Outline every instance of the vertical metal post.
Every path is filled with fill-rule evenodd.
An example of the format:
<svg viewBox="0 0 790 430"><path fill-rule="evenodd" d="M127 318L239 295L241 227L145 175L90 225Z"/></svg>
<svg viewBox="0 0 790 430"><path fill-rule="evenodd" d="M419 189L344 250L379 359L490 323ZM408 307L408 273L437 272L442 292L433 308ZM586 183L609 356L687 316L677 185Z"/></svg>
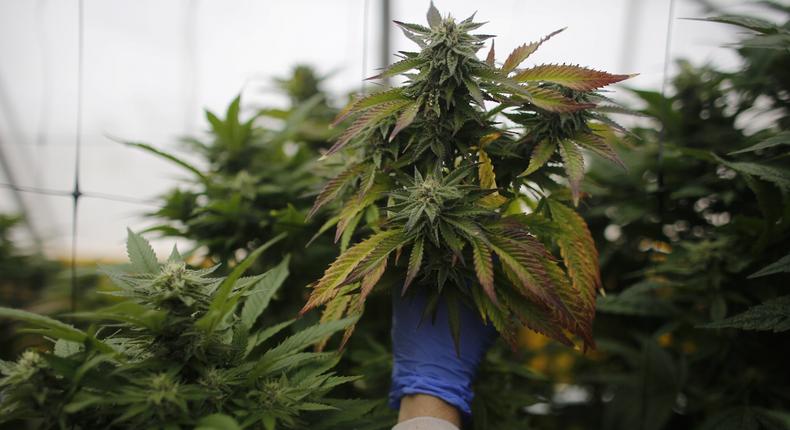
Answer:
<svg viewBox="0 0 790 430"><path fill-rule="evenodd" d="M675 4L675 0L669 0L664 56L663 73L662 77L661 92L662 97L666 97L667 88L670 80L669 74L671 58ZM664 203L666 193L664 172L663 168L664 148L664 141L666 137L666 125L662 124L659 136L657 162L657 183L658 209L659 215L663 220L665 201Z"/></svg>
<svg viewBox="0 0 790 430"><path fill-rule="evenodd" d="M72 211L72 237L71 260L71 309L73 313L77 310L77 303L79 291L76 273L77 240L78 234L78 203L82 193L80 189L80 163L82 136L83 80L84 52L84 0L77 0L78 4L78 35L77 106L76 125L75 148L75 166L74 187L72 193L73 202Z"/></svg>
<svg viewBox="0 0 790 430"><path fill-rule="evenodd" d="M638 30L639 26L638 20L641 14L642 4L642 0L627 0L626 10L624 17L624 33L622 39L622 44L619 65L621 73L630 73L633 66L633 57L640 35Z"/></svg>
<svg viewBox="0 0 790 430"><path fill-rule="evenodd" d="M391 0L381 0L380 27L381 25L380 32L381 36L380 41L380 51L379 64L382 69L388 66L390 61L391 43L391 29L392 25L391 18ZM388 87L390 82L389 77L385 78L383 83Z"/></svg>

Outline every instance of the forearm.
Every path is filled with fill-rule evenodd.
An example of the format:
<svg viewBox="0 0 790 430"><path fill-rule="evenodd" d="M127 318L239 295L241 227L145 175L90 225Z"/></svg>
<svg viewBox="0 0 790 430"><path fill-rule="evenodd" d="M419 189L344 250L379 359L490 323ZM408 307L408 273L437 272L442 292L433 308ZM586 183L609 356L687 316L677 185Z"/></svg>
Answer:
<svg viewBox="0 0 790 430"><path fill-rule="evenodd" d="M407 395L402 397L400 405L398 421L400 423L416 417L432 417L444 420L460 428L461 424L461 419L459 411L453 406L438 398L430 395L422 394Z"/></svg>

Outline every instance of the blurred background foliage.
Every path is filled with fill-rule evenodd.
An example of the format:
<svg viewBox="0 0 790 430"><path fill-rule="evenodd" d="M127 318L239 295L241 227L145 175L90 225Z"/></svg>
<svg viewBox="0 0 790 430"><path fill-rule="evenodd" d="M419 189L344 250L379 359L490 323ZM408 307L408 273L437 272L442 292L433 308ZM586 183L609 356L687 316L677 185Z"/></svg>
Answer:
<svg viewBox="0 0 790 430"><path fill-rule="evenodd" d="M321 78L308 66L296 66L290 78L276 80L280 90L288 96L289 105L286 109L261 108L244 120L240 95L230 103L223 117L206 110L206 118L210 128L205 139L191 137L182 139L183 153L198 157L197 163L191 164L177 154L166 153L142 142L131 144L171 161L184 168L191 179L163 196L163 207L147 215L162 223L145 230L196 241L197 247L206 247L206 257L215 261L237 262L246 255L246 251L280 233L288 232L288 239L279 246L280 254L291 253L294 267L307 270L303 278L308 279L320 269L313 267L323 262L322 253L332 253L326 243L320 242L305 250L312 231L305 221L306 212L312 205L312 192L321 181L314 170L322 168L316 162L320 149L325 148L337 131L328 126L338 111L328 105L327 95L320 88Z"/></svg>
<svg viewBox="0 0 790 430"><path fill-rule="evenodd" d="M31 311L46 315L63 313L69 310L71 305L71 276L64 262L50 260L38 253L29 253L17 246L13 239L13 230L20 226L22 219L19 215L0 214L0 304L10 307L27 309ZM75 273L79 293L78 300L82 306L93 307L104 300L95 293L109 284L107 279L99 276L95 271L94 262L79 262ZM25 349L29 347L40 345L40 339L18 331L16 324L4 323L0 327L0 359L12 359Z"/></svg>
<svg viewBox="0 0 790 430"><path fill-rule="evenodd" d="M788 7L766 2L779 19L773 23L743 16L730 16L697 25L740 25L746 34L735 49L742 59L742 69L730 72L681 60L666 92L631 90L641 108L627 138L612 141L629 170L622 171L592 157L583 188L587 196L580 207L599 248L605 292L598 300L595 333L598 349L583 355L526 330L520 336L521 349L512 351L499 341L488 354L475 384L474 429L725 429L790 429L790 385L787 368L789 316L790 173L787 148L790 143L790 28ZM260 109L243 120L240 97L233 101L222 117L208 112L209 139L184 139L185 149L200 157L199 166L145 144L132 144L182 165L192 178L163 196L163 208L149 215L161 222L149 231L196 241L195 255L205 266L221 261L226 271L257 246L280 233L288 233L252 271L258 274L290 255L290 277L273 305L272 320L292 317L305 301L307 283L314 281L337 253L337 246L324 234L305 247L326 219L304 220L317 189L333 168L315 161L338 130L327 127L336 112L321 89L321 79L307 67L296 67L293 76L278 82L291 101L287 109ZM338 367L338 373L365 376L337 390L344 397L382 398L389 387L389 295L373 293L366 304L368 316L360 321ZM3 303L32 310L48 290L66 291L60 264L18 252L5 234L15 218L3 217L0 226L0 284ZM3 359L19 351L7 346L12 333L3 325ZM64 305L48 309L55 313L66 310L67 294L62 294Z"/></svg>
<svg viewBox="0 0 790 430"><path fill-rule="evenodd" d="M738 25L749 31L736 48L744 63L741 70L726 72L680 60L666 97L659 92L635 90L645 116L619 151L629 169L626 173L592 159L585 190L590 194L582 210L599 247L606 294L598 298L595 336L600 349L591 354L569 358L552 346L530 355L527 365L549 377L534 428L671 429L790 429L790 384L787 377L787 332L790 328L789 264L790 222L790 172L788 168L790 77L790 28L787 7L772 6L784 19L778 24L741 16L725 16L711 21Z"/></svg>
<svg viewBox="0 0 790 430"><path fill-rule="evenodd" d="M320 216L307 221L306 214L312 205L315 192L322 182L320 174L328 168L317 161L321 151L341 129L330 128L329 124L337 113L321 88L322 78L310 66L298 65L289 77L275 80L278 88L289 100L287 108L243 108L241 96L236 97L229 105L224 115L205 111L209 129L205 138L188 137L181 140L183 151L179 153L168 153L144 143L126 142L183 168L188 177L183 183L162 195L162 207L146 215L158 223L142 232L193 240L196 247L184 253L193 257L195 264L209 265L223 263L218 273L226 273L253 249L278 234L286 233L285 239L274 246L270 253L274 258L256 260L254 271L266 270L283 258L290 255L291 280L293 288L284 289L281 294L286 296L277 310L265 316L274 320L292 317L304 297L301 288L318 277L336 254L335 245L326 236L310 240L325 218ZM189 156L193 162L184 161Z"/></svg>

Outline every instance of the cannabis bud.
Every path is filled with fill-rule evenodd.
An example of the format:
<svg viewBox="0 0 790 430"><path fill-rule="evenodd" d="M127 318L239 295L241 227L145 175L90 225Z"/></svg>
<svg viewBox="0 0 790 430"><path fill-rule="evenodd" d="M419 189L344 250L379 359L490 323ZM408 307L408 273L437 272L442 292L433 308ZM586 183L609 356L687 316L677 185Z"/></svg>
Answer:
<svg viewBox="0 0 790 430"><path fill-rule="evenodd" d="M400 52L400 59L373 78L401 75L406 79L402 86L355 98L337 117L336 124L350 119L350 124L324 156L347 161L347 170L328 181L317 197L311 214L328 205L335 205L336 215L323 229L337 225L336 238L349 238L356 230L363 239L343 252L316 283L302 313L325 304L324 321L362 312L367 295L387 272L402 278L404 293L415 284L435 297L445 294L451 314L462 301L475 306L483 318L492 322L508 342L515 343L515 332L521 324L571 346L570 334L580 337L585 346L594 346L591 331L596 290L601 286L597 252L585 222L569 205L579 203L584 168L583 149L623 165L609 143L619 126L603 114L616 105L596 90L629 77L571 65L547 64L521 68L523 62L559 30L538 41L518 47L498 66L493 41L485 60L476 55L492 36L471 33L483 25L470 18L460 21L440 14L432 4L427 14L428 26L394 21L421 49L417 52ZM459 322L449 319L457 343ZM406 251L409 259L398 258ZM474 288L457 288L472 283Z"/></svg>

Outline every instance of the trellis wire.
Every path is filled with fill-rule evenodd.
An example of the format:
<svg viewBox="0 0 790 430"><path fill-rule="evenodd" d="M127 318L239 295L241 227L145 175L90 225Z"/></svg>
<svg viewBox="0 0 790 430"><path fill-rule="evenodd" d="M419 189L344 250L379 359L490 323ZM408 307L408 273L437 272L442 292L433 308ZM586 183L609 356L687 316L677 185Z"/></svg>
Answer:
<svg viewBox="0 0 790 430"><path fill-rule="evenodd" d="M135 204L159 207L160 205L156 199L145 199L106 193L85 191L81 191L79 196L84 197ZM39 187L25 186L16 185L4 182L0 182L0 188L4 188L22 192L37 194L59 196L66 196L71 197L74 191L65 190L51 189Z"/></svg>

